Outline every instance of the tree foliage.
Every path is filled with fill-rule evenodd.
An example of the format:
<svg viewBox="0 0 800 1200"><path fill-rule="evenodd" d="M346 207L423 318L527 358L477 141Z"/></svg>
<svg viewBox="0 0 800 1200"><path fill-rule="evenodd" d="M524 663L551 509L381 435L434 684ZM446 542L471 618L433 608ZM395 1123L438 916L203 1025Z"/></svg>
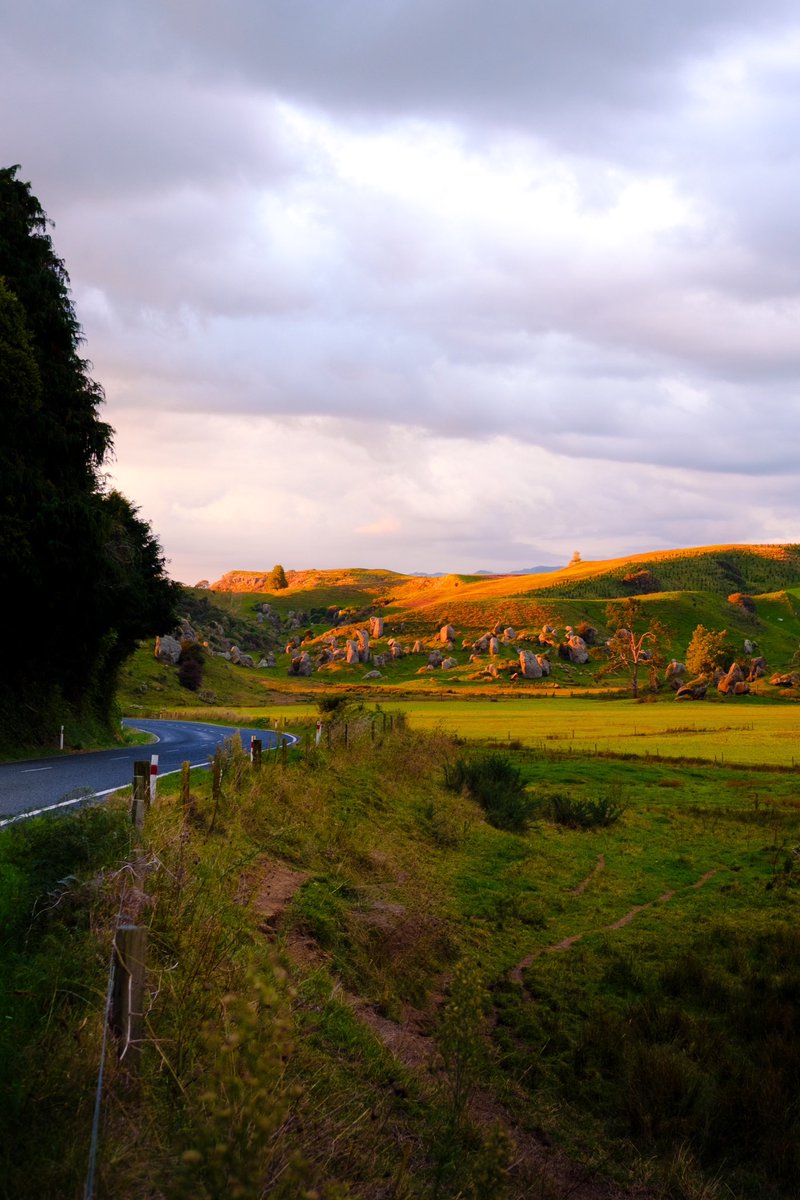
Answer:
<svg viewBox="0 0 800 1200"><path fill-rule="evenodd" d="M709 630L699 623L693 633L686 654L686 666L689 673L694 676L711 674L717 666L727 666L733 657L733 650L726 630Z"/></svg>
<svg viewBox="0 0 800 1200"><path fill-rule="evenodd" d="M277 563L273 568L270 577L270 582L271 590L276 591L288 588L288 581L283 566Z"/></svg>
<svg viewBox="0 0 800 1200"><path fill-rule="evenodd" d="M82 337L69 292L69 277L51 242L46 214L15 167L0 169L0 402L3 410L4 432L0 461L0 548L4 569L8 637L0 690L0 740L29 742L51 738L53 725L73 716L87 722L109 721L118 668L139 639L174 625L176 588L168 579L159 543L135 509L119 492L106 491L102 469L112 448L112 430L97 414L104 397L79 352Z"/></svg>

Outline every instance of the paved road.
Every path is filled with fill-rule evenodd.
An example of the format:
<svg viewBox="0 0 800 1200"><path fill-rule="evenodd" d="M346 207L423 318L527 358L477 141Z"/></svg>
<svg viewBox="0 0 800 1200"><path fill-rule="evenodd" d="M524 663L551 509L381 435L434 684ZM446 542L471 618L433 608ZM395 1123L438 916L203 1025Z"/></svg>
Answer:
<svg viewBox="0 0 800 1200"><path fill-rule="evenodd" d="M131 784L134 762L159 754L159 776L180 770L182 762L189 760L192 766L207 766L216 746L235 732L239 732L244 746L249 749L251 734L262 739L265 750L285 739L291 743L298 740L291 735L262 730L228 727L190 722L135 719L125 719L126 725L154 734L159 741L150 745L0 764L0 827L42 811L78 806Z"/></svg>

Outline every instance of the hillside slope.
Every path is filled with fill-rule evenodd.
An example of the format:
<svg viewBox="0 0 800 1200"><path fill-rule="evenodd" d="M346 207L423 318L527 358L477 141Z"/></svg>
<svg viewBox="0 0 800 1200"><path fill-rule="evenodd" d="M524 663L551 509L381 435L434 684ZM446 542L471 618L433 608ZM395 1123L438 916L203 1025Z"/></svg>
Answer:
<svg viewBox="0 0 800 1200"><path fill-rule="evenodd" d="M625 674L609 674L605 642L611 632L606 608L610 600L636 596L642 608L642 624L656 618L665 629L659 648L662 661L683 660L695 627L727 631L731 657L744 664L763 655L768 675L754 689L775 696L769 676L797 672L800 641L800 545L728 545L646 554L602 562L581 562L557 572L528 576L408 576L388 571L357 569L288 571L286 589L268 592L269 573L232 571L208 588L185 590L183 634L204 646L207 667L202 686L193 692L179 686L176 667L154 662L152 644L141 649L126 671L121 699L126 711L220 703L269 703L276 692L291 695L344 687L421 694L464 694L628 687ZM550 671L541 680L520 677L520 653L525 650L548 657ZM579 633L588 629L588 662L575 662L562 652L571 627ZM372 626L367 658L346 661L348 643ZM492 651L474 647L495 629L500 633ZM252 657L252 665L236 665L239 650ZM450 625L456 635L444 643L439 631ZM552 626L553 634L540 639L543 626Z"/></svg>

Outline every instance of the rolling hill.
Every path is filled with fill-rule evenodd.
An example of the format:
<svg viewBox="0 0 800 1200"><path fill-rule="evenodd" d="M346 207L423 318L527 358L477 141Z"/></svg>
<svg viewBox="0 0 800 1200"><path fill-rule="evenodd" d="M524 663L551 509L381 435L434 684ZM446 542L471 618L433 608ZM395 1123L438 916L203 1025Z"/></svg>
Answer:
<svg viewBox="0 0 800 1200"><path fill-rule="evenodd" d="M604 643L610 632L606 610L609 600L636 596L641 605L643 622L656 618L666 629L661 645L662 657L683 659L695 626L727 631L735 657L765 656L769 674L797 670L800 639L800 545L730 545L647 553L614 560L579 562L557 571L530 575L476 575L411 576L386 570L347 569L287 571L287 589L269 591L270 572L231 571L206 589L185 589L185 636L195 635L207 651L204 683L193 693L178 685L175 668L154 660L152 645L141 648L127 669L123 684L123 704L147 708L210 703L256 703L278 692L285 697L334 688L426 694L535 693L564 687L578 691L626 687L625 676L608 676ZM382 635L371 641L370 663L332 660L328 652L334 638L339 651L376 616L384 619ZM558 655L558 644L568 626L598 631L586 664L575 664ZM550 677L531 681L515 677L522 648L549 655ZM472 658L472 644L495 627L513 628L513 637L500 641L495 655ZM252 657L255 669L238 666L224 657L233 644ZM447 669L428 669L429 653L438 648L455 663ZM542 647L538 635L545 624L559 631L554 645ZM291 660L306 655L312 674L291 674ZM449 624L457 631L452 643L444 648L439 630ZM392 660L390 638L400 643L405 654ZM774 695L776 690L763 680L756 689Z"/></svg>

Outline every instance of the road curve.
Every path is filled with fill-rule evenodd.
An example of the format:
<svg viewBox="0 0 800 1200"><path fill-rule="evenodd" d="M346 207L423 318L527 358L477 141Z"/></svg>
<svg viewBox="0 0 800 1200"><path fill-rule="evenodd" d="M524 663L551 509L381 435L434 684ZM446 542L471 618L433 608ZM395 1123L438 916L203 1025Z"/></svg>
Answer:
<svg viewBox="0 0 800 1200"><path fill-rule="evenodd" d="M80 806L131 784L134 762L158 754L158 776L180 770L182 763L188 760L193 767L207 767L216 747L233 734L239 733L244 747L249 750L251 735L261 739L265 749L276 746L284 739L291 745L298 740L293 735L264 730L190 722L126 718L123 724L154 734L158 740L151 745L124 747L108 750L0 764L0 828L42 812Z"/></svg>

